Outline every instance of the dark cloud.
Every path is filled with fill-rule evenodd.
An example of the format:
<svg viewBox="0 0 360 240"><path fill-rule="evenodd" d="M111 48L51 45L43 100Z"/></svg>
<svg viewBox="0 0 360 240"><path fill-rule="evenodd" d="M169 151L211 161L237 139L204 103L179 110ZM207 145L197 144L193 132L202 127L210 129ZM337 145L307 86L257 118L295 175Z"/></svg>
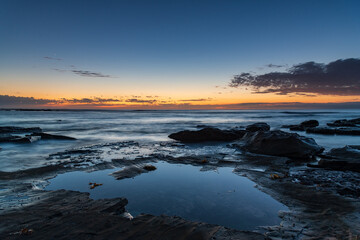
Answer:
<svg viewBox="0 0 360 240"><path fill-rule="evenodd" d="M286 95L292 93L304 93L328 95L340 95L344 96L349 95L360 95L360 59L350 58L351 59L338 60L327 64L312 62L295 65L286 71L284 72L272 72L260 75L249 73L244 73L234 76L229 85L236 88L241 87L251 87L256 94L273 93L280 95Z"/></svg>
<svg viewBox="0 0 360 240"><path fill-rule="evenodd" d="M72 70L70 71L78 75L85 77L97 77L106 78L110 78L113 76L109 75L106 75L98 72L94 72L81 70Z"/></svg>
<svg viewBox="0 0 360 240"><path fill-rule="evenodd" d="M77 98L70 99L62 98L62 101L65 103L75 103L73 104L80 103L86 103L99 104L113 102L120 102L120 100L119 99L105 98L87 98L75 99Z"/></svg>
<svg viewBox="0 0 360 240"><path fill-rule="evenodd" d="M136 99L138 98L131 98L133 99L129 99L125 100L125 102L134 103L148 103L152 104L158 101L154 99L150 100Z"/></svg>
<svg viewBox="0 0 360 240"><path fill-rule="evenodd" d="M0 106L15 105L40 105L57 103L57 101L56 100L44 99L36 99L32 97L20 97L5 95L0 95Z"/></svg>
<svg viewBox="0 0 360 240"><path fill-rule="evenodd" d="M360 102L358 101L353 101L355 102L351 102L329 103L310 103L294 102L290 102L268 103L263 102L251 103L243 103L235 104L219 105L219 106L224 108L225 109L359 109L360 107Z"/></svg>
<svg viewBox="0 0 360 240"><path fill-rule="evenodd" d="M282 65L272 64L268 64L264 66L267 66L265 67L272 68L277 68L286 67L286 65Z"/></svg>
<svg viewBox="0 0 360 240"><path fill-rule="evenodd" d="M64 59L58 58L53 57L45 56L43 58L48 60L52 60L61 61Z"/></svg>
<svg viewBox="0 0 360 240"><path fill-rule="evenodd" d="M53 68L53 70L59 72L64 73L62 72L67 72L67 70L60 69L56 68Z"/></svg>
<svg viewBox="0 0 360 240"><path fill-rule="evenodd" d="M209 101L212 99L206 99L200 98L202 99L188 99L180 100L178 101L185 102L198 102L205 101Z"/></svg>
<svg viewBox="0 0 360 240"><path fill-rule="evenodd" d="M6 106L35 105L33 106L40 105L50 105L65 104L63 103L70 104L104 104L116 102L120 102L122 101L118 99L108 98L84 98L78 99L74 98L70 99L62 98L58 100L50 99L37 99L33 97L21 97L5 95L0 95L0 106Z"/></svg>

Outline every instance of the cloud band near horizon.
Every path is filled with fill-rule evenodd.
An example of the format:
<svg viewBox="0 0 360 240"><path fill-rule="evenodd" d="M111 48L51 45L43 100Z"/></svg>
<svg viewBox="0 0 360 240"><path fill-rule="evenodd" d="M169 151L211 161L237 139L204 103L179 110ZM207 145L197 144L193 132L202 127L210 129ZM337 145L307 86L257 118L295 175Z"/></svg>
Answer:
<svg viewBox="0 0 360 240"><path fill-rule="evenodd" d="M311 103L295 102L284 102L268 103L264 102L246 103L222 104L201 104L182 103L179 101L178 103L154 100L147 100L130 98L126 99L100 98L87 98L75 99L77 98L69 99L63 98L58 100L50 99L37 99L33 97L21 97L5 95L0 95L0 108L7 109L16 109L23 108L30 109L32 108L37 109L41 108L64 109L99 109L103 108L114 109L195 109L227 109L231 110L242 109L360 109L360 101L348 102Z"/></svg>
<svg viewBox="0 0 360 240"><path fill-rule="evenodd" d="M360 58L349 58L347 59L340 59L326 64L322 63L310 62L295 65L284 72L276 72L278 71L258 75L246 72L234 76L228 86L235 88L246 87L252 88L254 94L260 94L273 93L278 95L299 94L308 94L331 95L345 96L360 95Z"/></svg>

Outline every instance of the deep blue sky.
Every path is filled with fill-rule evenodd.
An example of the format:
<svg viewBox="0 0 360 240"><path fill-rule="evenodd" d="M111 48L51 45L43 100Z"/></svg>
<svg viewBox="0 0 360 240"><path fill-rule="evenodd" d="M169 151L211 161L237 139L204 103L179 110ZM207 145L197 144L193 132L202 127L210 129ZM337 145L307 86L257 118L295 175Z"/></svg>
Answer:
<svg viewBox="0 0 360 240"><path fill-rule="evenodd" d="M341 58L360 57L360 1L305 0L301 1L258 0L240 1L152 1L148 0L142 1L89 1L68 1L0 0L0 81L29 77L29 81L34 78L41 78L76 81L75 76L50 70L54 68L68 71L72 65L81 70L99 72L117 77L114 81L122 82L125 88L129 86L130 82L164 84L168 81L206 83L210 85L223 84L230 79L232 75L245 71L267 71L259 69L266 64L294 64L309 61L328 62ZM62 61L46 60L44 56L64 59Z"/></svg>

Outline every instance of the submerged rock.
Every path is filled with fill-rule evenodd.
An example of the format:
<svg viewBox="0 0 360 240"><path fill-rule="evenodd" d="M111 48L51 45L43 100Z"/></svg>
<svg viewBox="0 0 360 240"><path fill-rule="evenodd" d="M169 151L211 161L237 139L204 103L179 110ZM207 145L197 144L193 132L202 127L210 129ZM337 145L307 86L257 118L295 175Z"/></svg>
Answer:
<svg viewBox="0 0 360 240"><path fill-rule="evenodd" d="M0 134L0 142L10 142L16 139L19 139L19 137L11 135L11 134L6 133L4 134Z"/></svg>
<svg viewBox="0 0 360 240"><path fill-rule="evenodd" d="M319 126L319 122L316 120L308 120L296 125L283 125L282 128L288 128L293 131L305 131L306 129Z"/></svg>
<svg viewBox="0 0 360 240"><path fill-rule="evenodd" d="M309 121L305 121L300 124L302 126L306 128L313 127L315 127L319 126L319 122L316 120L307 120Z"/></svg>
<svg viewBox="0 0 360 240"><path fill-rule="evenodd" d="M127 178L132 178L139 175L143 173L149 173L147 172L156 170L156 167L152 165L144 165L146 166L138 165L134 165L126 167L118 171L111 173L110 175L114 176L117 180L119 180Z"/></svg>
<svg viewBox="0 0 360 240"><path fill-rule="evenodd" d="M308 165L311 167L317 167L334 170L339 170L343 171L347 170L351 171L360 172L360 145L349 145L342 148L334 148L332 149L326 154L323 157L318 163L318 165Z"/></svg>
<svg viewBox="0 0 360 240"><path fill-rule="evenodd" d="M232 141L236 140L242 137L246 132L245 130L221 130L217 128L212 128L208 127L197 131L192 131L188 130L182 131L175 133L169 135L169 138L183 142L191 143L195 143L213 141L224 141L222 142Z"/></svg>
<svg viewBox="0 0 360 240"><path fill-rule="evenodd" d="M345 119L337 120L331 123L327 123L328 126L335 127L357 127L355 126L360 125L360 118L355 118L357 119L351 119L349 120Z"/></svg>
<svg viewBox="0 0 360 240"><path fill-rule="evenodd" d="M41 133L42 131L42 129L38 127L27 128L11 126L3 126L5 127L0 127L0 133Z"/></svg>
<svg viewBox="0 0 360 240"><path fill-rule="evenodd" d="M32 133L31 135L19 136L15 136L8 133L0 133L0 142L17 143L31 143L42 139L47 140L76 140L76 139L71 137L59 135L55 135L44 133Z"/></svg>
<svg viewBox="0 0 360 240"><path fill-rule="evenodd" d="M306 132L309 133L321 134L328 135L360 135L360 128L358 127L351 127L347 128L343 127L339 128L319 127L315 127L317 128L310 128L306 129Z"/></svg>
<svg viewBox="0 0 360 240"><path fill-rule="evenodd" d="M40 139L47 140L76 140L76 138L60 135L56 135L44 133L34 133L30 135L33 136L38 136L42 138Z"/></svg>
<svg viewBox="0 0 360 240"><path fill-rule="evenodd" d="M254 153L268 155L289 157L294 158L307 159L317 154L321 153L324 149L316 143L314 139L302 136L295 133L289 133L277 130L275 131L266 131L268 132L259 131L254 133L250 132L246 134L242 139L242 143L237 146L244 150Z"/></svg>
<svg viewBox="0 0 360 240"><path fill-rule="evenodd" d="M40 140L40 137L27 135L25 137L19 136L15 136L5 133L7 134L0 134L0 142L17 143L31 143Z"/></svg>
<svg viewBox="0 0 360 240"><path fill-rule="evenodd" d="M259 123L255 123L247 126L246 129L246 130L251 132L262 131L268 131L270 130L270 126L266 123L262 122L257 122Z"/></svg>

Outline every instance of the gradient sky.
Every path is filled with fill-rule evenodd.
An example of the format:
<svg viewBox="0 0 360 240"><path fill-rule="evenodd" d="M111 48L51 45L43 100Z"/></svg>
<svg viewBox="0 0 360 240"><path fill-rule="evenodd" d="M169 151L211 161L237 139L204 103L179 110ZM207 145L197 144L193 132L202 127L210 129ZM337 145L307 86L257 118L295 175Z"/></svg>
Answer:
<svg viewBox="0 0 360 240"><path fill-rule="evenodd" d="M312 61L326 64L335 60L360 57L360 1L316 1L312 0L294 1L265 0L231 1L170 1L151 1L147 0L111 1L69 1L1 0L0 5L0 95L23 97L23 104L0 102L0 107L17 106L21 107L48 106L77 107L81 105L92 107L124 107L145 106L164 108L174 106L186 108L190 105L205 105L212 108L229 104L290 102L315 103L360 101L360 95L322 95L308 96L304 95L254 94L250 88L232 88L228 86L234 75L246 72L261 74L273 71L284 71L296 64ZM31 97L44 100L41 104L26 100ZM281 67L269 67L268 64L281 65Z"/></svg>

